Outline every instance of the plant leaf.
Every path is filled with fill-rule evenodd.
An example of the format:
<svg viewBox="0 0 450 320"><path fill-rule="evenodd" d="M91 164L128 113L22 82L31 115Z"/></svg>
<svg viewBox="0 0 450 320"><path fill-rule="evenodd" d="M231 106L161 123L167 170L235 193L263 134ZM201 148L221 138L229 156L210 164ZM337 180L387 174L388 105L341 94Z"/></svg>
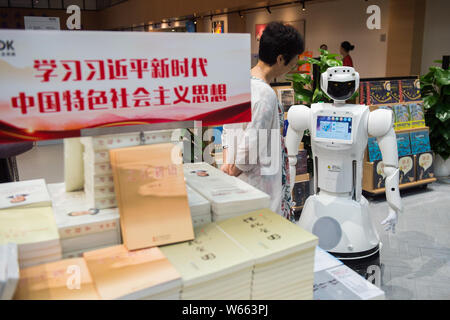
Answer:
<svg viewBox="0 0 450 320"><path fill-rule="evenodd" d="M304 102L309 104L310 102L311 104L311 97L309 96L298 93L295 93L295 98L299 101Z"/></svg>
<svg viewBox="0 0 450 320"><path fill-rule="evenodd" d="M424 100L424 107L425 109L429 109L433 107L439 100L439 97L433 94L433 95L426 96L423 100Z"/></svg>
<svg viewBox="0 0 450 320"><path fill-rule="evenodd" d="M441 64L444 62L441 60L435 60L432 62Z"/></svg>
<svg viewBox="0 0 450 320"><path fill-rule="evenodd" d="M441 122L445 122L450 119L450 105L446 105L442 103L438 103L436 106L436 116Z"/></svg>
<svg viewBox="0 0 450 320"><path fill-rule="evenodd" d="M300 66L306 64L310 63L309 62L308 60L298 60L297 64Z"/></svg>
<svg viewBox="0 0 450 320"><path fill-rule="evenodd" d="M319 64L322 62L318 60L313 58L308 58L308 59L307 61L312 64Z"/></svg>
<svg viewBox="0 0 450 320"><path fill-rule="evenodd" d="M441 69L442 70L436 70L435 74L436 82L438 85L442 86L449 85L450 83L450 71Z"/></svg>

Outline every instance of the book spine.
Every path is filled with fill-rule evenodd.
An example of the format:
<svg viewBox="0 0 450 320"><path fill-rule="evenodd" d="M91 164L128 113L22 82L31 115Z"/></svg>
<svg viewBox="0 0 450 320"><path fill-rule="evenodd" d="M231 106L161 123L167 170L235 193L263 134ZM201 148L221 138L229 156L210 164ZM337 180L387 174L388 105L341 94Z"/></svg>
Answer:
<svg viewBox="0 0 450 320"><path fill-rule="evenodd" d="M118 229L119 225L119 219L114 219L116 220L111 220L100 222L79 226L71 227L67 227L59 229L60 239L65 239L70 238L96 233L117 229Z"/></svg>

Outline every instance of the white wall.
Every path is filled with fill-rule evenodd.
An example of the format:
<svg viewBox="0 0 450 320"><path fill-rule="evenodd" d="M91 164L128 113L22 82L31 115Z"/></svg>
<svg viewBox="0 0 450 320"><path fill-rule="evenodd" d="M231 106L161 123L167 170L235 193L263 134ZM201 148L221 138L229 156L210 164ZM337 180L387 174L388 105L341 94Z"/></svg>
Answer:
<svg viewBox="0 0 450 320"><path fill-rule="evenodd" d="M387 34L388 26L388 0L372 0L367 2L362 0L337 0L306 3L306 12L302 12L300 4L291 7L271 8L272 14L264 10L245 14L247 32L252 34L252 53L257 53L258 49L255 39L255 24L263 24L272 21L292 21L306 19L306 32L305 39L306 49L313 51L314 55L318 55L318 49L322 43L327 44L330 52L339 53L340 43L346 40L355 45L355 50L351 54L355 67L362 77L385 77L387 42L380 42L380 35ZM366 26L366 21L369 16L366 12L367 7L372 4L378 4L381 9L381 30L369 30Z"/></svg>
<svg viewBox="0 0 450 320"><path fill-rule="evenodd" d="M433 65L438 66L432 62L435 60L441 60L443 55L450 55L450 0L427 0L426 6L423 45L421 71L422 75L428 72L428 68Z"/></svg>

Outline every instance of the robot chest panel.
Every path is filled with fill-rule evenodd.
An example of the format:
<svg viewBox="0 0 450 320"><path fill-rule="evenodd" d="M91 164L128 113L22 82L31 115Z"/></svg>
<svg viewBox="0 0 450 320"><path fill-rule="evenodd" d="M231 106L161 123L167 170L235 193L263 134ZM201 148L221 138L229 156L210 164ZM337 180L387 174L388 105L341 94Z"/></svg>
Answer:
<svg viewBox="0 0 450 320"><path fill-rule="evenodd" d="M369 112L368 106L354 105L347 105L336 107L331 104L324 104L313 104L311 107L311 134L313 151L319 152L320 151L324 152L328 151L333 153L342 154L354 154L354 158L363 153L367 142L367 123Z"/></svg>

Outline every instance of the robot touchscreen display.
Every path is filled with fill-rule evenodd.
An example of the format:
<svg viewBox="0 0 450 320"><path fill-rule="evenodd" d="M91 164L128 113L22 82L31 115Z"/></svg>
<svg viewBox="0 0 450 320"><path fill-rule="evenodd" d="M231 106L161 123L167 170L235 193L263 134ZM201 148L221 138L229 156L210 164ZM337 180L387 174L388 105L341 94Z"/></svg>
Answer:
<svg viewBox="0 0 450 320"><path fill-rule="evenodd" d="M352 141L352 118L350 117L323 116L318 116L317 118L316 137L319 138L326 139Z"/></svg>

